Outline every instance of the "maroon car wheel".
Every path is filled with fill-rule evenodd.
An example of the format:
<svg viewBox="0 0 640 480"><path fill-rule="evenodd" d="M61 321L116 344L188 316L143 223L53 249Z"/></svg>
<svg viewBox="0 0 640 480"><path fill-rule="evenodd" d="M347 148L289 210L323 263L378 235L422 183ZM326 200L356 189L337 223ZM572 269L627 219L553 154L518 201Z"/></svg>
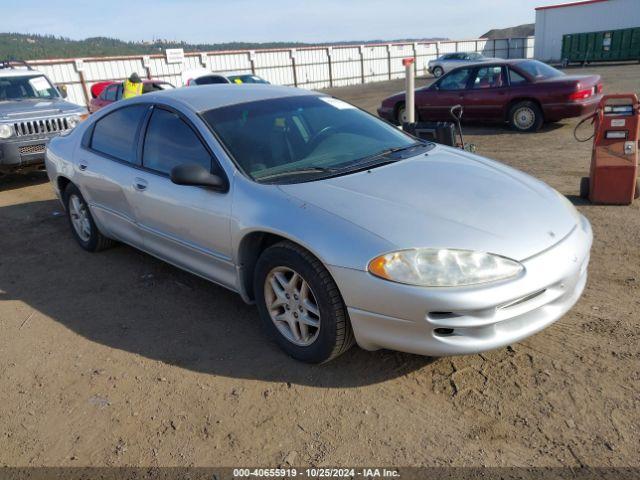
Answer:
<svg viewBox="0 0 640 480"><path fill-rule="evenodd" d="M516 130L522 132L531 132L539 130L542 125L543 121L542 111L538 105L531 101L522 101L513 105L510 110L509 118L511 126Z"/></svg>

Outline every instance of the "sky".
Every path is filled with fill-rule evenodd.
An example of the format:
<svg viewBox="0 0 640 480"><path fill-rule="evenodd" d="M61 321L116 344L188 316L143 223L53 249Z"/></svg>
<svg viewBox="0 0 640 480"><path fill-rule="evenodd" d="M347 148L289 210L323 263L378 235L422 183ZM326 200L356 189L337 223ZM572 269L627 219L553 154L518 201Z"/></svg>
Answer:
<svg viewBox="0 0 640 480"><path fill-rule="evenodd" d="M443 37L454 39L475 38L493 28L503 28L535 21L534 7L565 2L566 0L291 0L119 0L95 1L67 0L56 2L49 0L1 0L0 32L38 33L59 35L75 39L103 36L135 41L157 38L186 41L190 43L216 43L236 41L255 42L287 41L320 42L359 40Z"/></svg>

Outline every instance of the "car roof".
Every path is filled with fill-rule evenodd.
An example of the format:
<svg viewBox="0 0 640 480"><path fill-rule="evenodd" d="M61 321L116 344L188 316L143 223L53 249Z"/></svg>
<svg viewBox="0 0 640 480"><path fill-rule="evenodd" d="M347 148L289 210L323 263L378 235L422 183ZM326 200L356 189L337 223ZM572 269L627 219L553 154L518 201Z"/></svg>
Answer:
<svg viewBox="0 0 640 480"><path fill-rule="evenodd" d="M45 75L41 72L36 70L31 70L24 68L19 68L15 69L0 69L0 78L13 77L36 76Z"/></svg>
<svg viewBox="0 0 640 480"><path fill-rule="evenodd" d="M225 106L255 101L298 96L320 96L320 93L302 89L262 84L245 84L240 88L233 84L214 84L199 86L195 88L180 88L145 94L145 100L162 99L172 98L186 105L196 112L200 112Z"/></svg>

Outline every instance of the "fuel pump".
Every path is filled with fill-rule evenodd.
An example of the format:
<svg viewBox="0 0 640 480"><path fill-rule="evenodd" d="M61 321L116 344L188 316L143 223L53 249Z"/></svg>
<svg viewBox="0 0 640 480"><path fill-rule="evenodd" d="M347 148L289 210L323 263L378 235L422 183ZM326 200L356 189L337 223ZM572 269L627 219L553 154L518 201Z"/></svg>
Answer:
<svg viewBox="0 0 640 480"><path fill-rule="evenodd" d="M638 142L640 134L640 106L636 94L614 94L603 96L594 114L581 120L574 131L574 135L578 141L587 141L593 138L592 156L589 177L581 178L580 195L594 203L618 205L627 205L640 196L637 180L638 156ZM590 119L594 125L594 133L589 138L579 139L576 133L579 127Z"/></svg>

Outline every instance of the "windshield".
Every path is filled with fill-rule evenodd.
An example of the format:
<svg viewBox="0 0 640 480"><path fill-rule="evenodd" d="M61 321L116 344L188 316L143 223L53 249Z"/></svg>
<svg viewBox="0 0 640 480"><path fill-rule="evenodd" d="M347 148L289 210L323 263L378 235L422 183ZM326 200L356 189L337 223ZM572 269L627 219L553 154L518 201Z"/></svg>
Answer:
<svg viewBox="0 0 640 480"><path fill-rule="evenodd" d="M0 101L31 99L47 99L58 98L59 94L55 88L44 75L36 76L0 77Z"/></svg>
<svg viewBox="0 0 640 480"><path fill-rule="evenodd" d="M254 75L248 74L242 75L231 75L227 77L230 83L236 83L243 84L241 83L262 84L267 84L270 83L260 77Z"/></svg>
<svg viewBox="0 0 640 480"><path fill-rule="evenodd" d="M469 60L481 60L485 58L484 56L478 53L470 53L468 56Z"/></svg>
<svg viewBox="0 0 640 480"><path fill-rule="evenodd" d="M528 60L521 62L517 63L518 68L519 68L534 78L539 79L556 77L566 75L562 72L542 62L535 60Z"/></svg>
<svg viewBox="0 0 640 480"><path fill-rule="evenodd" d="M429 144L420 143L396 128L345 102L328 96L306 95L250 102L214 109L204 113L203 117L230 152L242 169L256 181L288 180L305 181L339 171L351 170L359 165L370 164L376 156L397 155L400 150L415 150L414 148L430 148Z"/></svg>

